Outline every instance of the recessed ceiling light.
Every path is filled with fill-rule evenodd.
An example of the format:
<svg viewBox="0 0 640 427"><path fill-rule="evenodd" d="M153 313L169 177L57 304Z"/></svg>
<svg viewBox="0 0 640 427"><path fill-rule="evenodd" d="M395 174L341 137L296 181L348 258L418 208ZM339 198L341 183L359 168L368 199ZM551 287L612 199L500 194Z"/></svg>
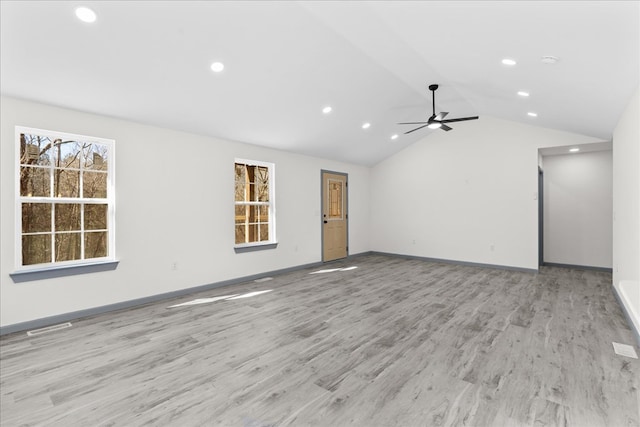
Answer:
<svg viewBox="0 0 640 427"><path fill-rule="evenodd" d="M529 97L530 95L530 93L525 91L518 91L517 94L522 97Z"/></svg>
<svg viewBox="0 0 640 427"><path fill-rule="evenodd" d="M516 65L516 61L512 59L508 58L506 58L501 61L503 65L513 66Z"/></svg>
<svg viewBox="0 0 640 427"><path fill-rule="evenodd" d="M332 111L332 107L328 106L327 106L323 108L322 111L324 114L328 114Z"/></svg>
<svg viewBox="0 0 640 427"><path fill-rule="evenodd" d="M368 129L371 125L371 124L367 122L362 125L362 129Z"/></svg>
<svg viewBox="0 0 640 427"><path fill-rule="evenodd" d="M92 23L96 21L97 17L96 13L92 10L86 7L79 7L75 9L75 13L77 17L77 18L86 23Z"/></svg>
<svg viewBox="0 0 640 427"><path fill-rule="evenodd" d="M548 55L546 56L542 56L541 58L541 62L545 64L554 64L558 62L558 57Z"/></svg>
<svg viewBox="0 0 640 427"><path fill-rule="evenodd" d="M224 70L224 64L220 62L213 62L211 65L211 70L217 73L218 73Z"/></svg>
<svg viewBox="0 0 640 427"><path fill-rule="evenodd" d="M572 148L568 151L573 152L579 152L580 150L580 148Z"/></svg>
<svg viewBox="0 0 640 427"><path fill-rule="evenodd" d="M538 115L537 113L533 112L528 112L528 114L527 112L528 116L533 117L537 117Z"/></svg>
<svg viewBox="0 0 640 427"><path fill-rule="evenodd" d="M398 138L398 134L395 134L391 136L391 139L394 140Z"/></svg>

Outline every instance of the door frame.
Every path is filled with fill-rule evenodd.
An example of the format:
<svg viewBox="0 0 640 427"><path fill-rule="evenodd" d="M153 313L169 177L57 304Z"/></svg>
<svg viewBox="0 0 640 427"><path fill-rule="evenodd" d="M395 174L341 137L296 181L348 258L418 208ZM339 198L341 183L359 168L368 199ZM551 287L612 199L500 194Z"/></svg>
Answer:
<svg viewBox="0 0 640 427"><path fill-rule="evenodd" d="M538 267L544 266L544 172L542 168L538 165Z"/></svg>
<svg viewBox="0 0 640 427"><path fill-rule="evenodd" d="M319 215L321 231L321 259L323 263L326 262L324 258L325 253L324 248L325 244L324 239L324 219L323 215L325 207L324 180L324 174L327 173L337 175L345 176L345 204L344 208L345 210L346 232L346 255L349 256L349 200L348 173L322 169L320 171L320 184L321 204L320 215Z"/></svg>

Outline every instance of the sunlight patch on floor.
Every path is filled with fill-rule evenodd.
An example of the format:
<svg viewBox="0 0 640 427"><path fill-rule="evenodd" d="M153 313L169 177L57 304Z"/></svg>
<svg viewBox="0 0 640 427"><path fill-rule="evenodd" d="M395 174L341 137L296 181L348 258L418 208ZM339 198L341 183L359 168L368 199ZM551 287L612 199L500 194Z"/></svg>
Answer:
<svg viewBox="0 0 640 427"><path fill-rule="evenodd" d="M251 297L262 294L267 293L273 291L271 290L266 290L262 291L257 291L228 298L226 299L228 300L232 300L246 298Z"/></svg>
<svg viewBox="0 0 640 427"><path fill-rule="evenodd" d="M208 298L203 298L197 299L183 303L170 306L169 308L194 305L209 303L214 302L219 300L223 300L239 295L237 294L233 294L231 295L227 295L218 297Z"/></svg>
<svg viewBox="0 0 640 427"><path fill-rule="evenodd" d="M217 297L207 298L201 298L186 302L170 306L167 308L172 308L179 307L196 305L210 303L217 301L226 300L226 301L247 298L266 293L273 291L271 290L264 290L262 291L257 291L251 292L244 294L234 294L221 296Z"/></svg>

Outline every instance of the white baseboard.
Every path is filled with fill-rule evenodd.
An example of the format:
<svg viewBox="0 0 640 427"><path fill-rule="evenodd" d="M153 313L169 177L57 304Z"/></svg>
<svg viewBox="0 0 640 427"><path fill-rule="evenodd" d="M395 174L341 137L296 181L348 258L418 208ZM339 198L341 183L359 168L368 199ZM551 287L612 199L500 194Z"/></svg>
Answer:
<svg viewBox="0 0 640 427"><path fill-rule="evenodd" d="M624 280L614 284L615 294L620 303L627 318L629 324L634 333L638 346L640 346L640 282L629 280Z"/></svg>

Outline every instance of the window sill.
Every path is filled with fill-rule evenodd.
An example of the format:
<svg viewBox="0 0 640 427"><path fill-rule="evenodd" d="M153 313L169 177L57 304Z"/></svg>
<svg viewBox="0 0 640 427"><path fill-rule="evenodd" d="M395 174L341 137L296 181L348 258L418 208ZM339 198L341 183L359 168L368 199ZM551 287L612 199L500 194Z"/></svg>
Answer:
<svg viewBox="0 0 640 427"><path fill-rule="evenodd" d="M277 242L267 242L263 243L260 243L240 245L234 247L235 253L242 253L258 251L273 249L277 248Z"/></svg>
<svg viewBox="0 0 640 427"><path fill-rule="evenodd" d="M17 283L56 278L105 271L116 270L119 261L102 261L93 263L59 266L52 266L35 269L17 271L9 274L15 284Z"/></svg>

